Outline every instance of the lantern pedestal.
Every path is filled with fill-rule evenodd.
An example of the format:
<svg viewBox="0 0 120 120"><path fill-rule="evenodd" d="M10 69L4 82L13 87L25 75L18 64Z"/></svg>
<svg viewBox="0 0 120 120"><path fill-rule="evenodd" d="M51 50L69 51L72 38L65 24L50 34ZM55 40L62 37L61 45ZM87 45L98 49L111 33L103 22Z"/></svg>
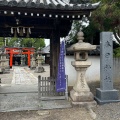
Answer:
<svg viewBox="0 0 120 120"><path fill-rule="evenodd" d="M95 100L94 102L93 95L91 92L84 92L86 91L82 92L76 92L74 89L70 91L71 102L73 106L84 107L95 107L97 104Z"/></svg>
<svg viewBox="0 0 120 120"><path fill-rule="evenodd" d="M71 63L73 67L75 67L76 72L77 70L77 75L76 82L74 86L72 91L70 91L70 94L73 106L74 105L80 105L85 106L89 104L90 105L91 103L91 106L96 105L96 102L94 101L94 97L92 93L91 93L87 83L85 79L85 74L87 69L91 64L91 62L89 61L72 61L72 63Z"/></svg>

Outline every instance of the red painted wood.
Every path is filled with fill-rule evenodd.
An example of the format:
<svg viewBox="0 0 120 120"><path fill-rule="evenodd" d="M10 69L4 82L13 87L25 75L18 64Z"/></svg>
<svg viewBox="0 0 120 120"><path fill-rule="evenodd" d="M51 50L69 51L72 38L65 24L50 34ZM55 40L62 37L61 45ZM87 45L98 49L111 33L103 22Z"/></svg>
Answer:
<svg viewBox="0 0 120 120"><path fill-rule="evenodd" d="M13 57L13 50L10 50L10 69L12 67Z"/></svg>
<svg viewBox="0 0 120 120"><path fill-rule="evenodd" d="M28 52L28 67L30 67L30 54L31 54L29 50Z"/></svg>
<svg viewBox="0 0 120 120"><path fill-rule="evenodd" d="M28 67L30 67L30 55L33 54L34 54L35 49L33 48L4 48L6 49L6 53L10 55L10 67L12 67L13 63L13 55L16 54L27 54L28 56ZM23 51L25 52L21 52L21 50Z"/></svg>

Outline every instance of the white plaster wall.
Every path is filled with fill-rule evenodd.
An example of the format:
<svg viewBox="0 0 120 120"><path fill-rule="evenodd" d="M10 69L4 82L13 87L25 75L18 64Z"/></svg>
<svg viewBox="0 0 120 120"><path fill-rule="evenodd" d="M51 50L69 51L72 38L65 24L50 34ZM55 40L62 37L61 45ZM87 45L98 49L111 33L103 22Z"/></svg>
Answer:
<svg viewBox="0 0 120 120"><path fill-rule="evenodd" d="M91 81L101 80L100 79L100 57L98 56L89 56L89 57L88 61L89 59L92 63L92 65L87 69L86 74L86 80L90 82ZM66 56L65 61L65 67L66 75L68 75L68 86L73 86L75 82L76 78L76 72L74 68L71 64L71 61L74 61L74 56Z"/></svg>
<svg viewBox="0 0 120 120"><path fill-rule="evenodd" d="M120 58L113 58L113 78L114 82L116 82L120 83Z"/></svg>

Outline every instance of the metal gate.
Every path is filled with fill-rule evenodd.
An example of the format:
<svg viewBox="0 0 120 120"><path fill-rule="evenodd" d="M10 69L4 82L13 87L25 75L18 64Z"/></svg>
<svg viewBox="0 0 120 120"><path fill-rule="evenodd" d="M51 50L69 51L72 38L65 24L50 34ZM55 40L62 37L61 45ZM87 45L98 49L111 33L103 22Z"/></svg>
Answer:
<svg viewBox="0 0 120 120"><path fill-rule="evenodd" d="M66 88L65 92L56 92L56 82L55 78L48 77L44 77L38 76L38 95L39 99L44 100L60 99L68 99L68 87L67 89L68 85L68 76L66 76Z"/></svg>

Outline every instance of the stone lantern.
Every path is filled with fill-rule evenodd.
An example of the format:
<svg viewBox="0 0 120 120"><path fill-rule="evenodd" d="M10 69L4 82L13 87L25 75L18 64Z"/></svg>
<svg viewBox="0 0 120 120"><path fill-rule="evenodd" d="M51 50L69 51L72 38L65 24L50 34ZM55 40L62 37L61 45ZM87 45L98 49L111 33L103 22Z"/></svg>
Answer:
<svg viewBox="0 0 120 120"><path fill-rule="evenodd" d="M40 72L44 72L44 68L42 67L42 63L43 59L41 55L38 54L37 59L37 66L35 70L35 72L42 73Z"/></svg>
<svg viewBox="0 0 120 120"><path fill-rule="evenodd" d="M7 58L7 54L5 52L2 57L3 57L4 64L6 72L9 72L10 69L9 64L9 59Z"/></svg>
<svg viewBox="0 0 120 120"><path fill-rule="evenodd" d="M34 54L32 55L31 56L31 64L30 62L31 66L30 64L30 69L35 69L36 67L36 63Z"/></svg>
<svg viewBox="0 0 120 120"><path fill-rule="evenodd" d="M22 54L21 57L21 66L25 66L25 58Z"/></svg>
<svg viewBox="0 0 120 120"><path fill-rule="evenodd" d="M0 73L3 73L5 70L4 62L3 58L3 54L0 50Z"/></svg>
<svg viewBox="0 0 120 120"><path fill-rule="evenodd" d="M9 71L8 67L9 68L8 60L9 61L6 57L6 54L2 51L0 51L0 73L3 72L1 73L8 72Z"/></svg>
<svg viewBox="0 0 120 120"><path fill-rule="evenodd" d="M69 51L73 51L74 53L74 59L76 60L71 62L71 63L73 67L75 67L76 72L77 70L77 76L75 84L73 88L70 92L70 95L72 102L73 105L85 106L86 105L92 105L92 106L96 105L96 102L94 101L94 97L92 93L91 93L87 83L85 79L85 73L88 67L91 66L91 62L89 61L88 60L88 51L96 49L96 45L92 45L88 43L84 42L83 43L84 37L84 35L82 31L79 31L77 35L78 43L74 44L67 49Z"/></svg>

